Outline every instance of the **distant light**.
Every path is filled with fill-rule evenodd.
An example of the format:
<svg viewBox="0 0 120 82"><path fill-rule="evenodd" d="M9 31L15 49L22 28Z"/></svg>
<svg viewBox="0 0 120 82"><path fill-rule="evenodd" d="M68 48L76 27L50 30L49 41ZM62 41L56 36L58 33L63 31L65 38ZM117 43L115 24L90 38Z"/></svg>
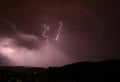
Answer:
<svg viewBox="0 0 120 82"><path fill-rule="evenodd" d="M38 72L34 72L35 76L37 73Z"/></svg>

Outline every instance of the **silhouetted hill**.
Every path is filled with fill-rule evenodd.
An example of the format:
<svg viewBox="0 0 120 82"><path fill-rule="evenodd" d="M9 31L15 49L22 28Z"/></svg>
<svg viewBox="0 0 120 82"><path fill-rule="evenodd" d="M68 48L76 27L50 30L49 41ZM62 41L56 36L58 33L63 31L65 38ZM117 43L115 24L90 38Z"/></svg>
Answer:
<svg viewBox="0 0 120 82"><path fill-rule="evenodd" d="M26 72L24 73L30 72L31 72L31 73L36 71L39 72L46 70L45 68L35 67L30 67L16 66L1 66L0 68L0 72L4 71L3 70L7 72L9 71L10 72L24 72L22 73Z"/></svg>
<svg viewBox="0 0 120 82"><path fill-rule="evenodd" d="M0 70L0 79L3 81L8 82L119 82L120 80L120 60L109 60L111 61L94 62L80 62L67 65L60 67L50 67L46 69L42 68L38 68L22 67L1 67Z"/></svg>

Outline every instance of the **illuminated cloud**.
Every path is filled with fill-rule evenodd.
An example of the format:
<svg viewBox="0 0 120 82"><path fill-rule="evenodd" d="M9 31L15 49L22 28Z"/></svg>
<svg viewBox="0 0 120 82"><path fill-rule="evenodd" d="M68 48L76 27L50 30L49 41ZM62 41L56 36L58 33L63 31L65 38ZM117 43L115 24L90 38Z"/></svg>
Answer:
<svg viewBox="0 0 120 82"><path fill-rule="evenodd" d="M37 40L38 43L36 44L38 45L37 48L30 49L25 46L18 45L17 42L18 40L13 39L15 38L2 38L0 41L0 54L7 58L10 62L10 65L19 66L38 66L43 67L54 66L58 66L66 64L70 62L70 59L61 51L56 47L52 45L45 42L45 43L41 45L39 44L40 40L36 39L38 38L32 35L24 34L20 34L18 35L20 39L21 37L23 41L24 41L24 40L29 42L29 46L30 44L31 46L30 42L33 42L30 40Z"/></svg>

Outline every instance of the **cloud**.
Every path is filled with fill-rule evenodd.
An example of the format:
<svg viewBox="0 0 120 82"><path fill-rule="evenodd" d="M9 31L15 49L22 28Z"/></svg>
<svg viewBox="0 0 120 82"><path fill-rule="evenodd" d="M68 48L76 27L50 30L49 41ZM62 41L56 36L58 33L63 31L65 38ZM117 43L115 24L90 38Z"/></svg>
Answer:
<svg viewBox="0 0 120 82"><path fill-rule="evenodd" d="M16 44L20 46L23 46L27 48L32 49L38 47L38 46L40 43L39 38L37 36L29 34L18 32L16 36L14 37L16 40Z"/></svg>
<svg viewBox="0 0 120 82"><path fill-rule="evenodd" d="M2 58L5 62L4 58L5 60L5 58L9 60L9 62L7 64L11 66L11 65L14 66L35 66L39 67L37 66L43 67L54 66L58 66L63 65L69 63L70 59L59 49L53 45L49 44L45 42L42 44L40 44L40 40L36 36L22 33L20 33L16 35L15 38L13 38L5 37L0 39L0 55L5 57L3 58Z"/></svg>

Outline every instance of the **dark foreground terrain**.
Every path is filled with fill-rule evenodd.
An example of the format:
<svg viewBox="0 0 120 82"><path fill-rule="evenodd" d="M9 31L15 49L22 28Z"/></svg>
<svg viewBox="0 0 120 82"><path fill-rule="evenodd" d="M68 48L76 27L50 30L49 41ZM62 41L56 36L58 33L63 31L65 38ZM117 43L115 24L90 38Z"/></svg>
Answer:
<svg viewBox="0 0 120 82"><path fill-rule="evenodd" d="M41 68L24 67L0 67L0 82L120 82L120 60L109 60L111 61L95 62L80 62L64 66L60 67L51 67L47 69Z"/></svg>

